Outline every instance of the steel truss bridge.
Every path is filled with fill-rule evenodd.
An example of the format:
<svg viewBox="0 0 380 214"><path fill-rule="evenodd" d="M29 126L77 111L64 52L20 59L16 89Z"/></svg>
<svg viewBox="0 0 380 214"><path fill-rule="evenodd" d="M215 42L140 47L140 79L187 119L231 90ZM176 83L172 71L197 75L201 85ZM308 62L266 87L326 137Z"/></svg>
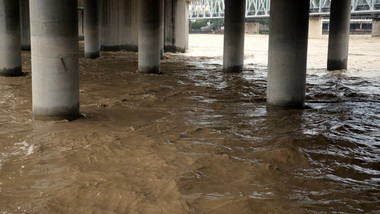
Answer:
<svg viewBox="0 0 380 214"><path fill-rule="evenodd" d="M190 3L190 10L189 8L190 19L204 19L223 18L225 9L225 0L191 0ZM352 4L352 15L365 17L372 16L375 14L380 14L380 0L351 0ZM246 18L262 18L269 17L270 13L270 0L246 0ZM329 16L331 0L310 0L310 16Z"/></svg>

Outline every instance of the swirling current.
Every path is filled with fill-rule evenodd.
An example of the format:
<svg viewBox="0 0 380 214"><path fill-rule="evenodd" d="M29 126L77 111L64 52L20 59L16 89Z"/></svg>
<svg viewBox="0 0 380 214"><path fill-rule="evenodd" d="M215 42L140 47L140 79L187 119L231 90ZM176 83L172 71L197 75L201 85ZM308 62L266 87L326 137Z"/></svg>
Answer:
<svg viewBox="0 0 380 214"><path fill-rule="evenodd" d="M307 72L306 108L298 110L283 110L266 108L266 36L251 36L247 38L248 49L245 69L242 74L226 74L222 72L222 60L220 56L207 54L218 49L204 49L200 40L207 37L211 41L220 41L222 37L218 35L190 35L192 46L188 54L166 54L162 64L163 75L138 74L137 69L137 53L127 52L103 52L101 59L87 60L80 58L80 96L82 117L74 121L32 121L30 53L23 51L23 62L24 76L15 78L0 77L0 213L380 213L380 70L379 39L361 36L351 38L350 67L348 71L326 71L324 67L326 38L311 41L309 45L309 66ZM257 42L258 50L252 50Z"/></svg>

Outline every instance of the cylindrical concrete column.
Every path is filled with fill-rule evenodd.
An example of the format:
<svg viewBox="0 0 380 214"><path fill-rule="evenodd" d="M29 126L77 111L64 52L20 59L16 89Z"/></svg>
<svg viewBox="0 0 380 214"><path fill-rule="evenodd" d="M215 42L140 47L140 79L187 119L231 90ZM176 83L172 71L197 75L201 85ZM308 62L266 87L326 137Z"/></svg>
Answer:
<svg viewBox="0 0 380 214"><path fill-rule="evenodd" d="M267 105L289 108L300 108L304 107L306 78L307 51L308 37L309 7L309 1L299 0L272 0L271 3L270 29L269 42L268 76L267 97Z"/></svg>
<svg viewBox="0 0 380 214"><path fill-rule="evenodd" d="M161 14L160 5L162 0L139 0L138 5L139 15L138 46L138 70L143 73L160 73L160 69L161 31Z"/></svg>
<svg viewBox="0 0 380 214"><path fill-rule="evenodd" d="M330 21L329 41L328 46L328 51L327 70L336 70L347 69L348 54L349 40L350 22L351 8L351 1L343 0L331 0Z"/></svg>
<svg viewBox="0 0 380 214"><path fill-rule="evenodd" d="M244 48L245 26L245 12L246 0L226 0L225 5L224 43L223 68L224 72L242 72L244 63Z"/></svg>
<svg viewBox="0 0 380 214"><path fill-rule="evenodd" d="M189 23L189 6L187 0L165 0L165 16L164 14L165 30L164 36L165 44L165 52L180 52L184 53L188 48Z"/></svg>
<svg viewBox="0 0 380 214"><path fill-rule="evenodd" d="M121 51L119 50L137 51L138 31L137 22L137 12L138 0L102 0L101 13L101 49L104 51Z"/></svg>
<svg viewBox="0 0 380 214"><path fill-rule="evenodd" d="M130 26L127 30L128 34L127 39L128 37L127 48L126 50L134 51L137 52L138 50L138 1L140 0L130 0L131 2L131 8L129 14Z"/></svg>
<svg viewBox="0 0 380 214"><path fill-rule="evenodd" d="M5 76L17 76L22 75L21 58L21 48L20 27L20 23L19 0L0 0L0 75Z"/></svg>
<svg viewBox="0 0 380 214"><path fill-rule="evenodd" d="M79 41L83 41L84 39L84 10L82 9L78 9L78 39Z"/></svg>
<svg viewBox="0 0 380 214"><path fill-rule="evenodd" d="M90 59L94 59L100 57L100 19L99 15L100 11L100 0L85 0L84 3L84 34L85 44L84 48L85 52L85 58Z"/></svg>
<svg viewBox="0 0 380 214"><path fill-rule="evenodd" d="M20 1L21 5L20 9L21 21L21 49L24 50L29 51L30 49L30 23L29 4L29 0L22 0Z"/></svg>
<svg viewBox="0 0 380 214"><path fill-rule="evenodd" d="M164 37L164 29L165 21L164 23L165 9L165 1L163 0L161 0L160 7L160 17L161 15L160 30L160 59L163 59L164 57L164 44L165 46Z"/></svg>
<svg viewBox="0 0 380 214"><path fill-rule="evenodd" d="M48 120L53 119L76 119L79 115L79 89L78 56L78 15L77 10L78 0L32 0L30 4L31 34L32 62L32 81L33 111L34 119Z"/></svg>

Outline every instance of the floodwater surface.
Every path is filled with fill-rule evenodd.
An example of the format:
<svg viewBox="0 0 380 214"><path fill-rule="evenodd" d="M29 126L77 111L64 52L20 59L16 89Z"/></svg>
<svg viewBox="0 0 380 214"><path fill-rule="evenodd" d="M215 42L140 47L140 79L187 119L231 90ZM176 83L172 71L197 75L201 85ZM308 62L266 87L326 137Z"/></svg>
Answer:
<svg viewBox="0 0 380 214"><path fill-rule="evenodd" d="M380 69L380 38L356 37L351 38L349 71L325 71L326 38L310 41L306 99L307 108L302 110L282 110L266 108L266 48L267 36L251 36L247 38L246 65L243 74L223 74L222 61L218 49L201 49L204 39L214 42L216 48L221 35L191 35L190 52L186 54L166 54L162 64L163 75L137 74L137 54L130 52L103 52L101 59L93 60L80 59L80 94L82 118L72 121L32 121L30 53L23 51L23 67L26 76L14 78L0 77L0 213L380 213Z"/></svg>

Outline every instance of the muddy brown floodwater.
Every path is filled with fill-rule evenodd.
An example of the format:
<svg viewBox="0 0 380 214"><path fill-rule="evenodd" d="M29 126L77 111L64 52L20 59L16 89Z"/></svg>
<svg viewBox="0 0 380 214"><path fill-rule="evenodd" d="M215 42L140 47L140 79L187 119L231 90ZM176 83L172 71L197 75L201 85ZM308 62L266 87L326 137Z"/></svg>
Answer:
<svg viewBox="0 0 380 214"><path fill-rule="evenodd" d="M137 74L137 54L130 52L103 52L101 59L87 60L80 58L80 93L82 118L71 122L65 121L46 122L32 120L30 53L23 51L23 66L26 76L14 78L0 77L0 213L380 213L380 39L366 36L351 36L349 71L325 71L327 51L327 38L310 40L306 103L309 108L302 110L279 110L267 109L265 102L266 84L267 36L247 36L246 65L243 74L225 74L221 72L222 67L221 48L223 36L217 35L190 35L190 52L186 54L166 54L162 64L163 75Z"/></svg>

